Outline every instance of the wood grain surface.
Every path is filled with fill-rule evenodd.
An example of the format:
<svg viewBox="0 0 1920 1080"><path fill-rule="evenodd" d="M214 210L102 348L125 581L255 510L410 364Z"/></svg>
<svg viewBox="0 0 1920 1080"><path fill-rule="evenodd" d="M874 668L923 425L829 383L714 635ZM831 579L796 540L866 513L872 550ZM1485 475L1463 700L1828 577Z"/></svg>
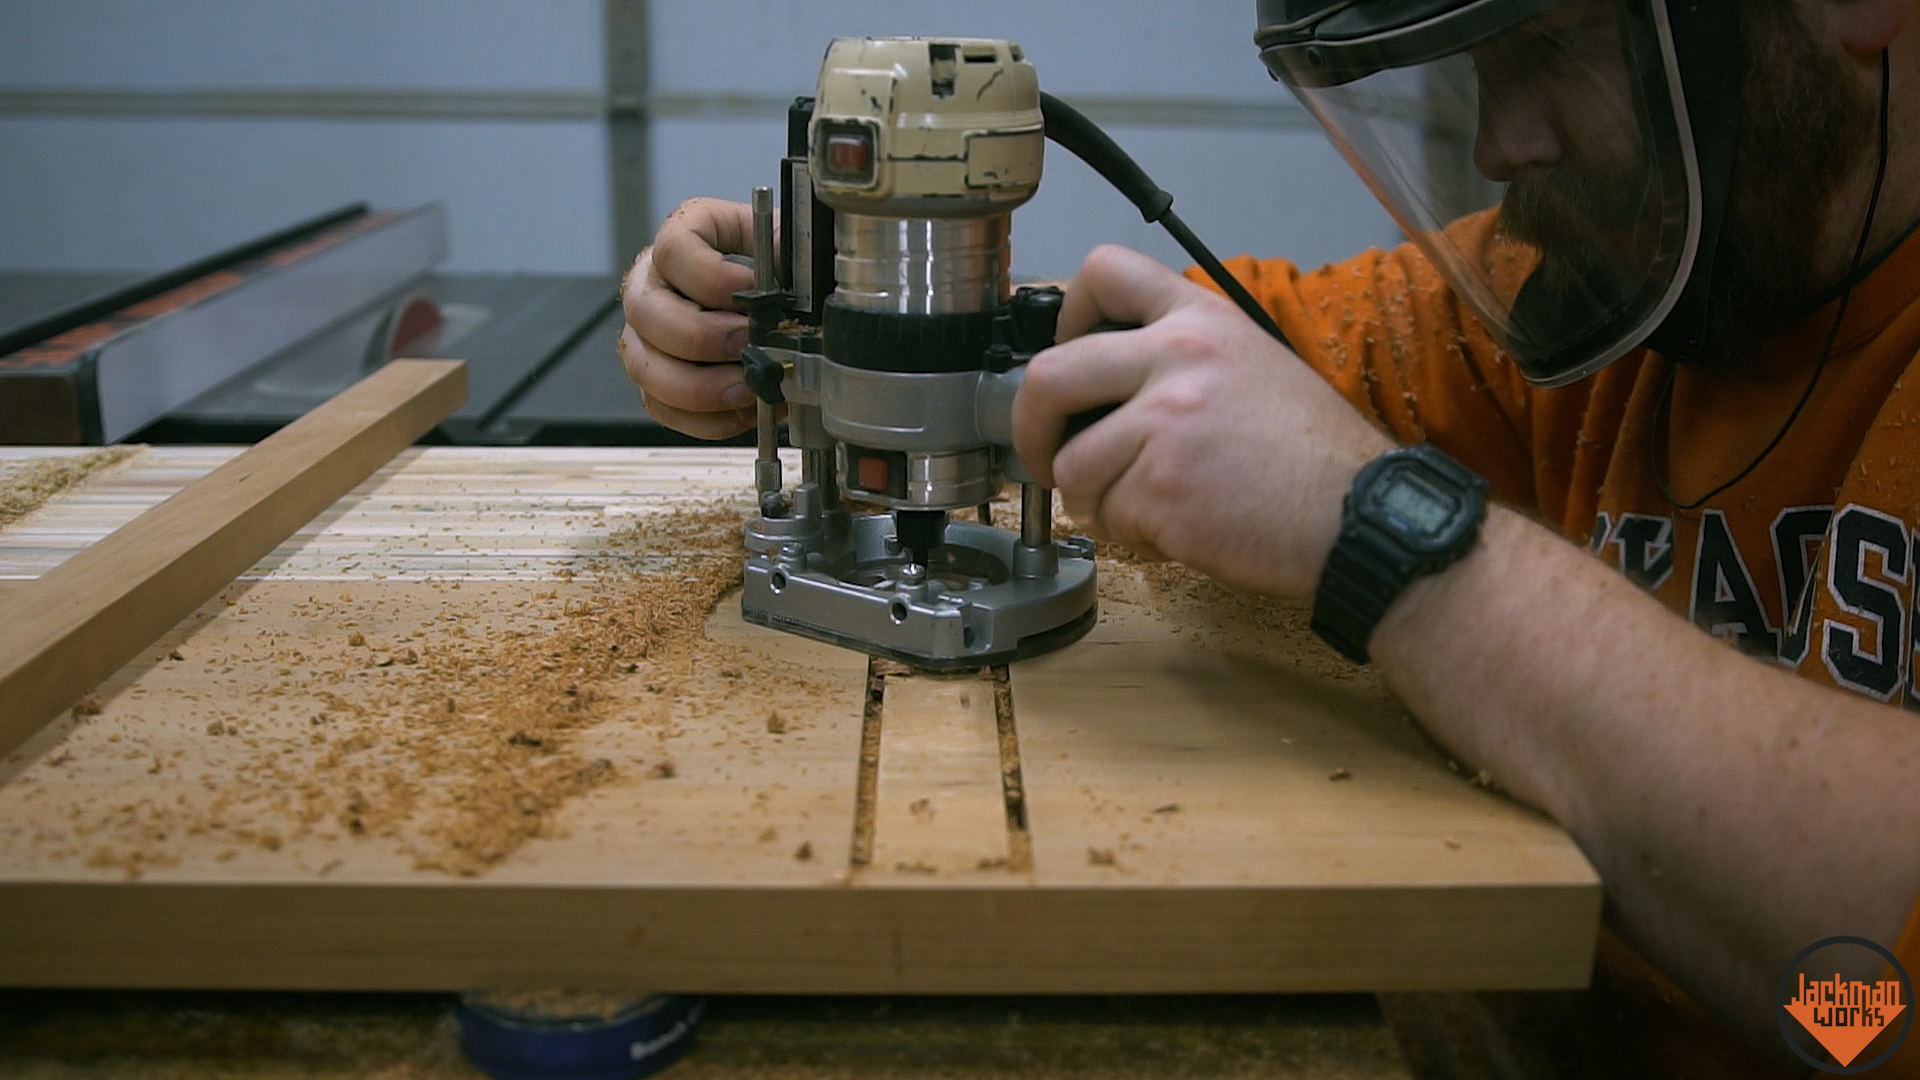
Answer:
<svg viewBox="0 0 1920 1080"><path fill-rule="evenodd" d="M863 656L744 624L730 594L689 631L662 632L651 652L566 684L584 719L489 735L478 713L505 714L486 678L622 644L581 628L685 618L660 588L699 583L672 549L684 521L731 522L750 491L751 450L492 450L436 448L407 450L118 671L96 691L100 713L60 719L0 766L0 982L16 985L422 989L555 984L744 992L1191 992L1573 987L1586 984L1599 915L1600 883L1564 831L1450 769L1370 673L1345 665L1306 634L1303 613L1163 568L1103 561L1102 621L1082 644L1012 667L1000 717L993 675L938 678L872 670ZM129 466L86 483L0 533L0 582L38 577L236 451L155 447ZM869 862L853 866L863 724L879 724Z"/></svg>

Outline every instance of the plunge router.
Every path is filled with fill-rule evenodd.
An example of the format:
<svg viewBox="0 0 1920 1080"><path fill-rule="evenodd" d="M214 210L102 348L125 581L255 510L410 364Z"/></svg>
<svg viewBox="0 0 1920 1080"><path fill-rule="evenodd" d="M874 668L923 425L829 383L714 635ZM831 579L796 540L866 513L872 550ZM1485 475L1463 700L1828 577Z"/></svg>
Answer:
<svg viewBox="0 0 1920 1080"><path fill-rule="evenodd" d="M750 316L750 343L742 359L748 383L758 396L757 515L746 524L744 618L937 671L973 668L1036 655L1080 639L1097 619L1094 544L1084 536L1054 540L1052 491L1039 486L1011 448L1011 403L1029 357L1052 344L1063 294L1052 288L1010 288L1010 215L1038 190L1046 132L1036 71L1013 41L959 38L842 38L828 48L815 97L797 99L789 113L789 146L780 174L781 232L776 249L772 188L754 189L755 289L739 296ZM1010 479L1021 485L1019 532L992 527L986 507ZM777 408L786 406L789 443L801 451L801 482L787 488L777 453ZM979 521L956 520L952 512L978 508ZM853 513L848 501L882 511Z"/></svg>
<svg viewBox="0 0 1920 1080"><path fill-rule="evenodd" d="M1036 71L1013 41L961 38L841 38L829 45L814 98L797 98L789 112L787 155L781 164L778 248L772 187L754 188L755 289L737 295L749 314L750 338L741 363L758 400L757 515L746 524L745 619L935 670L960 670L1038 655L1078 640L1097 620L1094 545L1086 537L1053 538L1051 489L1040 487L1011 447L1011 405L1031 356L1052 345L1063 296L1059 288L1011 288L1009 273L1011 214L1038 190L1045 141L1051 139L1084 160L1184 248L1246 315L1284 346L1288 341L1269 315L1172 210L1173 199L1088 118L1038 88ZM992 528L987 505L1011 481L1021 484L1019 532ZM789 442L801 450L802 480L786 489L777 444L779 407L786 407ZM1069 419L1062 443L1116 407L1108 406ZM978 523L950 516L977 507ZM884 511L854 514L848 502Z"/></svg>

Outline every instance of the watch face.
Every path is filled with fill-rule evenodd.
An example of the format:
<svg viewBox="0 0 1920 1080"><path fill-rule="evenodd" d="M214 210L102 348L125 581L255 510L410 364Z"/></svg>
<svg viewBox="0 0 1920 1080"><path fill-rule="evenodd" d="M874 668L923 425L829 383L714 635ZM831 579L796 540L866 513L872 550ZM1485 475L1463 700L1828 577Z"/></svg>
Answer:
<svg viewBox="0 0 1920 1080"><path fill-rule="evenodd" d="M1440 490L1418 474L1410 471L1399 471L1389 476L1378 496L1378 507L1392 518L1402 532L1422 537L1438 537L1460 509L1459 501L1451 495Z"/></svg>

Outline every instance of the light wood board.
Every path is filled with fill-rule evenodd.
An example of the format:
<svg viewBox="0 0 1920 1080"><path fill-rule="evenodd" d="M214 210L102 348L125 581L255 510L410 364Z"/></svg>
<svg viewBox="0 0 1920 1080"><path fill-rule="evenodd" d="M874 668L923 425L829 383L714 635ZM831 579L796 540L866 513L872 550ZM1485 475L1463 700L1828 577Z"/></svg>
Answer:
<svg viewBox="0 0 1920 1080"><path fill-rule="evenodd" d="M496 633L546 634L604 601L608 537L671 508L749 491L750 450L488 450L437 448L406 451L106 683L100 715L57 721L0 769L0 984L412 989L555 984L725 992L1167 992L1541 988L1585 985L1599 916L1600 883L1571 840L1551 822L1457 776L1377 684L1304 639L1303 621L1176 576L1105 563L1101 623L1080 645L1013 667L998 695L992 674L941 678L870 670L865 657L743 624L730 596L707 619L702 649L608 681L605 717L569 735L572 751L613 771L550 812L544 829L472 877L417 865L430 821L356 835L336 815L297 817L363 777L340 758L313 774L299 747L325 730L323 696L415 684L420 669L338 658L445 648ZM0 583L35 577L237 451L156 447L0 532Z"/></svg>

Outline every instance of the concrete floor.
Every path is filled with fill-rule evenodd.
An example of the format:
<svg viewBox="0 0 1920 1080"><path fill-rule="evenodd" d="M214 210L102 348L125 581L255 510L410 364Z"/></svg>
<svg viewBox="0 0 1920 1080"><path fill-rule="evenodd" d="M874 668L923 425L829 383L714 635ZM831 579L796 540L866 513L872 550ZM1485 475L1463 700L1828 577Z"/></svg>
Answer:
<svg viewBox="0 0 1920 1080"><path fill-rule="evenodd" d="M1363 995L1314 996L889 998L863 997L712 997L694 1051L662 1075L673 1080L729 1080L923 1077L956 1080L1031 1078L1244 1078L1248 1080L1384 1080L1409 1076L1373 998ZM173 1078L476 1080L482 1076L460 1057L450 995L0 990L0 1077L40 1080L167 1080Z"/></svg>

